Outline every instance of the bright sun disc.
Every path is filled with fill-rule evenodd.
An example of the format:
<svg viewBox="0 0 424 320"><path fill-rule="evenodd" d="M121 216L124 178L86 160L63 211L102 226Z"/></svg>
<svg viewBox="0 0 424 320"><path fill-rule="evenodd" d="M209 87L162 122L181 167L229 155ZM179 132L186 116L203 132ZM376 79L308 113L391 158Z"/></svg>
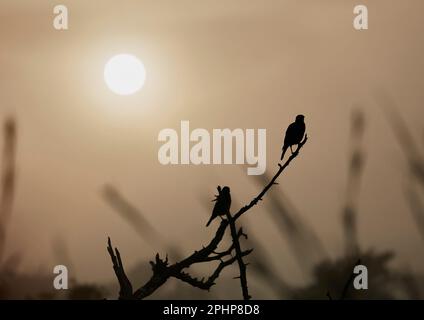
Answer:
<svg viewBox="0 0 424 320"><path fill-rule="evenodd" d="M136 92L142 88L144 84L146 76L145 68L142 62L134 56L129 54L119 54L110 59L105 66L104 71L104 79L110 90L119 95L130 95Z"/></svg>

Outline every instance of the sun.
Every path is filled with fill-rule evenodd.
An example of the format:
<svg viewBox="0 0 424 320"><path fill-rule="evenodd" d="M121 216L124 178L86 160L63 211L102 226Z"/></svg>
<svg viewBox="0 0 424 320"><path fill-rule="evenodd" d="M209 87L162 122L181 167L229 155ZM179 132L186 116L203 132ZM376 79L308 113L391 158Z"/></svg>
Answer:
<svg viewBox="0 0 424 320"><path fill-rule="evenodd" d="M130 95L140 90L144 85L146 77L146 72L143 64L136 56L129 54L119 54L112 57L106 64L104 70L104 79L109 89L115 93L121 95Z"/></svg>

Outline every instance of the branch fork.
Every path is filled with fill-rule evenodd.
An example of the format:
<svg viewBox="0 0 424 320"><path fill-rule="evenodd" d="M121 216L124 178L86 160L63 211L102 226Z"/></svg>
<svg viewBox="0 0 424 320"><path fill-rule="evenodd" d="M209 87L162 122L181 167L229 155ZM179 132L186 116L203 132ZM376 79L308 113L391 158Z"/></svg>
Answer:
<svg viewBox="0 0 424 320"><path fill-rule="evenodd" d="M168 257L163 260L157 253L154 261L150 261L152 268L152 276L147 282L134 292L132 285L125 272L120 253L117 248L113 249L110 238L108 238L108 244L107 249L112 261L114 271L120 286L119 299L131 300L138 299L143 299L151 295L171 277L178 279L200 289L209 291L219 277L223 269L237 262L241 273L235 278L240 280L243 295L243 299L247 300L251 298L248 291L246 268L248 264L244 262L244 258L251 253L253 249L243 251L239 241L241 237L247 238L247 234L244 233L242 228L237 229L236 222L241 216L261 201L269 189L274 185L278 184L276 181L281 174L298 155L300 150L307 141L307 134L303 140L287 160L284 164L278 164L279 169L270 181L256 197L252 199L250 203L244 206L232 216L229 212L226 219L222 220L214 236L210 241L208 245L204 246L199 250L194 252L186 258L173 264L169 264ZM207 262L219 261L218 265L209 277L199 279L194 277L184 270L197 263L209 263ZM217 251L217 248L221 242L228 226L230 227L232 243L228 249L221 252Z"/></svg>

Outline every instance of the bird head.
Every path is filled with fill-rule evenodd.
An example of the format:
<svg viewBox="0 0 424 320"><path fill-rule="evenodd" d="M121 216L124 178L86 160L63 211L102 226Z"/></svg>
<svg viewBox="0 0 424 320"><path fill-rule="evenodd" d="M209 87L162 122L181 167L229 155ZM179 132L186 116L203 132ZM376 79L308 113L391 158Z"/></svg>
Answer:
<svg viewBox="0 0 424 320"><path fill-rule="evenodd" d="M305 119L304 115L297 115L296 118L296 120L294 121L299 122L304 122L304 117Z"/></svg>
<svg viewBox="0 0 424 320"><path fill-rule="evenodd" d="M226 187L223 187L222 192L225 193L229 194L230 192L230 188L228 186L224 186Z"/></svg>

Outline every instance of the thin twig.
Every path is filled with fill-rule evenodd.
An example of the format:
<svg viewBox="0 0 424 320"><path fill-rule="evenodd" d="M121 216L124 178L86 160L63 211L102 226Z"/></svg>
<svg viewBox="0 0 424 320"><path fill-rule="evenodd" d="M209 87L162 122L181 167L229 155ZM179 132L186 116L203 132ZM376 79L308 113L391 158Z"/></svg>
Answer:
<svg viewBox="0 0 424 320"><path fill-rule="evenodd" d="M233 216L233 220L237 220L240 216L246 212L258 203L272 186L276 184L276 181L281 174L288 166L291 162L292 160L298 156L300 150L307 141L308 138L306 134L303 140L300 144L299 144L297 148L293 153L283 165L279 164L278 163L279 169L277 172L270 181L258 195L247 205L243 207Z"/></svg>
<svg viewBox="0 0 424 320"><path fill-rule="evenodd" d="M125 272L119 252L116 247L114 252L111 242L110 237L108 237L108 245L107 249L111 258L113 264L113 268L119 282L120 286L119 298L125 300L133 299L133 289L131 283L127 277Z"/></svg>
<svg viewBox="0 0 424 320"><path fill-rule="evenodd" d="M236 227L235 220L233 220L229 211L226 215L228 220L230 224L230 229L234 247L236 252L236 256L239 267L240 273L240 282L242 290L243 298L244 300L248 300L252 297L249 295L247 282L246 265L243 260L241 246L240 247L239 237L239 233L237 233L237 231ZM240 229L240 233L243 234L242 229Z"/></svg>

